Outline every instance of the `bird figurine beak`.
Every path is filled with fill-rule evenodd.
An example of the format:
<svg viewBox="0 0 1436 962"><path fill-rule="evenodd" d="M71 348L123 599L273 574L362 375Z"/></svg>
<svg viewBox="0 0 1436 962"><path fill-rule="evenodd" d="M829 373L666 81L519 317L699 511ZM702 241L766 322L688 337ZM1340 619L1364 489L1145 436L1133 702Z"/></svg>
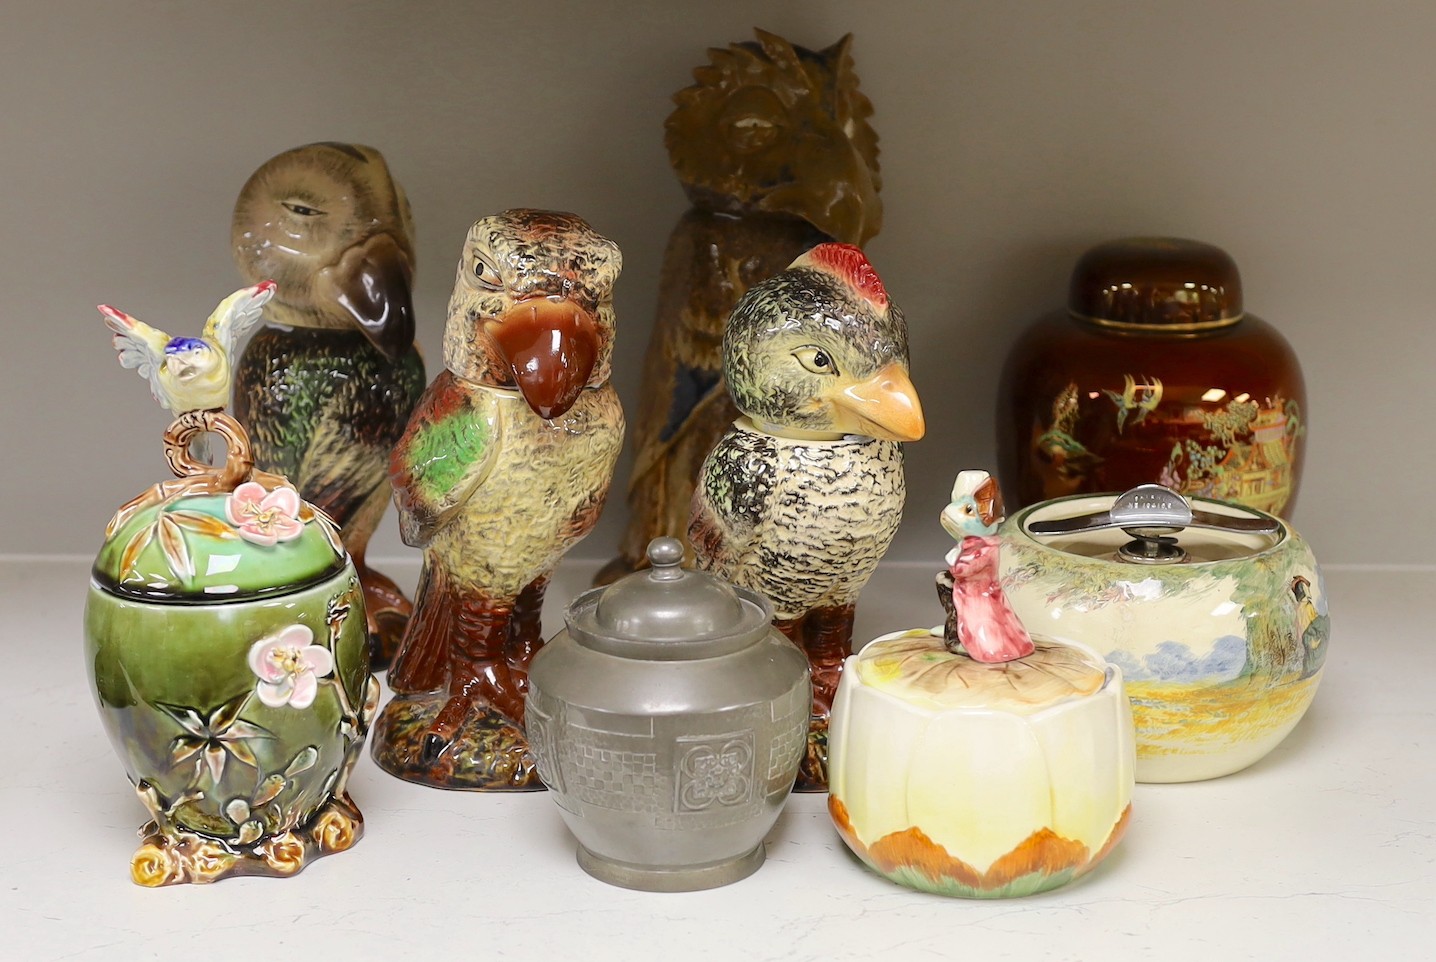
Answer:
<svg viewBox="0 0 1436 962"><path fill-rule="evenodd" d="M497 324L490 324L490 331L497 348L511 369L515 383L529 405L541 418L548 419L561 416L572 406L587 383L596 362L600 341L596 322L591 314L569 301L540 297L521 301L508 310Z"/></svg>
<svg viewBox="0 0 1436 962"><path fill-rule="evenodd" d="M793 166L796 175L792 183L775 189L758 202L759 209L796 214L839 242L861 245L878 233L882 222L882 204L872 172L858 150L844 138L839 137L833 140L822 139L800 153Z"/></svg>
<svg viewBox="0 0 1436 962"><path fill-rule="evenodd" d="M906 371L899 363L890 363L868 378L847 387L831 399L834 410L835 430L894 441L916 441L924 436L925 423L917 393Z"/></svg>
<svg viewBox="0 0 1436 962"><path fill-rule="evenodd" d="M332 297L372 344L390 360L394 360L410 349L413 342L415 326L411 294L412 270L408 256L390 234L381 233L347 249L335 264L319 271L316 283L319 302Z"/></svg>

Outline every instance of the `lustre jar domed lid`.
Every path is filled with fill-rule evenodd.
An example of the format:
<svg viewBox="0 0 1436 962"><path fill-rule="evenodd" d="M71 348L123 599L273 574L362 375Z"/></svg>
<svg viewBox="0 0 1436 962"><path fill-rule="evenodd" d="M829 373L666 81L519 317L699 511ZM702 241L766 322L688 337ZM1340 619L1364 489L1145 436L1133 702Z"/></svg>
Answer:
<svg viewBox="0 0 1436 962"><path fill-rule="evenodd" d="M222 413L207 411L184 414L166 434L166 454L179 478L156 485L120 509L110 523L92 572L96 584L111 594L149 602L183 604L208 604L252 600L286 594L329 579L344 568L348 559L335 523L304 500L284 478L253 470L248 441L239 425ZM208 431L219 434L229 445L225 464L219 470L194 460L187 451L190 441Z"/></svg>
<svg viewBox="0 0 1436 962"><path fill-rule="evenodd" d="M772 608L765 598L701 571L682 569L683 543L671 537L652 540L647 553L651 568L631 574L609 586L588 591L575 600L566 614L569 633L584 647L621 657L670 661L709 658L738 651L765 637L771 628Z"/></svg>
<svg viewBox="0 0 1436 962"><path fill-rule="evenodd" d="M1104 327L1150 331L1154 333L1183 333L1222 328L1239 322L1244 315L1240 275L1233 259L1221 248L1192 239L1160 238L1127 238L1100 244L1087 250L1075 264L1069 287L1069 312L1076 318Z"/></svg>

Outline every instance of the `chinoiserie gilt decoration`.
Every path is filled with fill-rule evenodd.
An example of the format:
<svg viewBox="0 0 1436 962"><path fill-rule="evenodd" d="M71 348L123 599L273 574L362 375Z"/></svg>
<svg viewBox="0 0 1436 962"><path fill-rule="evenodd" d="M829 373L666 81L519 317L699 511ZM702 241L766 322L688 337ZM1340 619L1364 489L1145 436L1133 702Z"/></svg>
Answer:
<svg viewBox="0 0 1436 962"><path fill-rule="evenodd" d="M220 410L229 393L232 349L275 290L266 280L227 297L212 315L201 338L170 337L107 305L100 308L123 363L145 375L157 400L178 416L165 434L165 455L176 478L154 485L115 513L94 566L85 612L85 655L102 721L150 818L130 866L133 880L145 886L207 882L238 875L291 876L315 858L351 847L363 833L363 821L347 792L347 781L378 705L379 685L371 678L362 593L334 523L279 476L257 469L244 427ZM213 467L191 454L196 439L215 434L226 444L222 464Z"/></svg>
<svg viewBox="0 0 1436 962"><path fill-rule="evenodd" d="M425 551L418 598L389 679L396 696L384 709L376 731L373 754L383 768L406 779L448 788L527 789L540 787L522 729L529 660L542 644L540 613L547 580L564 553L590 531L601 512L622 440L623 417L617 394L608 382L615 324L611 290L622 266L619 249L573 214L521 209L482 218L468 232L450 305L444 340L445 367L425 393L393 455L391 471L404 541Z"/></svg>
<svg viewBox="0 0 1436 962"><path fill-rule="evenodd" d="M771 599L778 628L806 650L812 669L814 707L809 752L799 777L799 789L818 790L825 786L825 734L829 709L851 641L856 600L897 531L906 495L901 442L921 439L926 425L909 373L906 322L862 252L852 245L823 244L803 255L788 269L749 290L737 304L724 335L724 369L728 389L742 415L719 440L702 467L689 532L699 567Z"/></svg>
<svg viewBox="0 0 1436 962"><path fill-rule="evenodd" d="M250 430L258 466L291 477L302 493L339 523L364 588L376 668L389 664L412 606L392 580L366 566L366 548L390 499L388 457L425 385L423 364L415 346L411 286L415 268L409 203L381 154L370 147L341 143L317 143L282 152L255 171L237 198L231 226L235 262L244 278L274 277L278 287L266 310L269 321L249 343L237 368L234 414Z"/></svg>
<svg viewBox="0 0 1436 962"><path fill-rule="evenodd" d="M881 228L877 136L868 121L873 107L858 88L849 35L822 51L809 50L759 29L754 40L709 51L710 62L694 70L695 84L677 93L665 138L673 166L692 204L672 233L665 253L653 334L648 347L633 438L635 462L627 493L631 518L617 556L597 578L604 584L645 563L643 554L652 538L685 533L690 501L702 461L737 415L722 381L722 341L726 319L745 290L786 268L799 254L826 240L863 244Z"/></svg>

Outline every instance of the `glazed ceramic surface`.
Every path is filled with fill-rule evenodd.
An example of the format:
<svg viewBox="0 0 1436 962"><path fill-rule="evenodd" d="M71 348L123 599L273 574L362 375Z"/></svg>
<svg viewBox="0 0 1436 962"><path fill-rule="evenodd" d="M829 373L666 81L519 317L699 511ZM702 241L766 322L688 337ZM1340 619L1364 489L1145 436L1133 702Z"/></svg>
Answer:
<svg viewBox="0 0 1436 962"><path fill-rule="evenodd" d="M1131 719L1119 670L1086 648L1035 635L1036 650L1023 660L988 665L946 648L941 630L918 629L881 636L848 660L835 702L829 734L830 811L843 839L866 864L894 882L937 894L979 898L1022 896L1060 886L1094 868L1125 832L1132 793L1134 756Z"/></svg>
<svg viewBox="0 0 1436 962"><path fill-rule="evenodd" d="M388 680L395 694L377 723L373 751L379 765L402 778L439 787L493 790L530 790L542 788L522 729L529 660L542 645L540 614L548 578L565 553L591 531L604 504L622 441L624 420L617 394L608 382L615 329L612 289L621 267L620 250L576 215L518 208L484 218L472 225L461 256L444 337L446 369L430 384L394 452L391 471L404 541L425 551L416 605Z"/></svg>
<svg viewBox="0 0 1436 962"><path fill-rule="evenodd" d="M269 322L247 345L235 372L234 414L250 431L258 467L290 477L301 493L342 526L345 544L361 576L376 668L388 667L412 606L394 582L365 564L366 547L392 497L387 479L388 458L425 386L424 365L414 344L412 219L407 198L377 149L330 141L290 149L268 160L249 177L234 205L231 236L235 264L246 279L274 278L278 290L266 309Z"/></svg>
<svg viewBox="0 0 1436 962"><path fill-rule="evenodd" d="M776 625L807 652L813 673L814 713L809 752L799 779L800 790L824 790L827 716L845 658L850 653L855 602L897 530L906 493L900 442L919 439L926 430L921 407L909 377L906 321L862 252L849 244L822 244L800 257L791 267L748 291L735 308L724 337L724 369L728 389L744 415L721 437L703 464L688 531L698 567L768 597L775 611Z"/></svg>
<svg viewBox="0 0 1436 962"><path fill-rule="evenodd" d="M808 730L811 695L806 658L792 643L771 627L771 609L760 595L733 588L705 574L680 570L684 546L676 539L657 539L650 548L651 568L580 596L569 609L566 628L534 658L528 691L527 728L541 775L579 843L579 862L592 875L616 885L656 891L692 890L727 884L754 872L764 860L763 842L793 785Z"/></svg>
<svg viewBox="0 0 1436 962"><path fill-rule="evenodd" d="M1030 526L1109 510L1116 495L1080 496L1040 504L1014 515L1000 529L1005 545L1001 560L1003 584L1016 613L1033 629L1090 646L1124 671L1137 729L1139 781L1188 781L1219 776L1247 767L1273 749L1299 721L1315 695L1326 653L1330 627L1323 579L1308 545L1288 525L1251 508L1191 498L1193 508L1234 519L1269 519L1276 532L1269 535L1191 529L1176 536L1191 558L1168 565L1140 565L1118 560L1117 551L1132 537L1117 529L1054 537L1033 535Z"/></svg>
<svg viewBox="0 0 1436 962"><path fill-rule="evenodd" d="M694 71L696 83L675 95L676 107L665 125L670 160L692 203L670 236L664 260L652 337L647 350L633 444L636 459L628 488L629 522L617 557L599 576L603 584L641 565L650 539L686 531L691 499L702 460L738 413L722 384L722 336L730 312L746 290L783 270L804 251L826 240L862 244L877 233L881 222L876 134L867 121L873 109L858 87L848 36L823 51L809 50L759 29L755 40L708 51L712 61Z"/></svg>
<svg viewBox="0 0 1436 962"><path fill-rule="evenodd" d="M1027 330L1010 351L1002 373L997 422L1000 478L1016 507L1071 494L1124 490L1140 483L1157 482L1187 495L1232 501L1275 514L1289 512L1300 479L1307 411L1302 371L1290 346L1274 328L1244 309L1238 268L1226 253L1210 245L1170 238L1116 240L1090 249L1074 267L1067 310L1044 317Z"/></svg>
<svg viewBox="0 0 1436 962"><path fill-rule="evenodd" d="M135 881L145 885L211 881L236 874L290 875L312 858L349 848L362 833L362 820L345 787L377 705L379 687L370 676L362 593L335 526L278 477L249 474L240 426L215 412L195 412L178 420L167 437L169 454L184 476L151 489L118 512L95 563L85 614L85 656L102 721L152 819L130 867ZM189 460L185 452L195 434L218 430L231 441L231 456L222 472Z"/></svg>

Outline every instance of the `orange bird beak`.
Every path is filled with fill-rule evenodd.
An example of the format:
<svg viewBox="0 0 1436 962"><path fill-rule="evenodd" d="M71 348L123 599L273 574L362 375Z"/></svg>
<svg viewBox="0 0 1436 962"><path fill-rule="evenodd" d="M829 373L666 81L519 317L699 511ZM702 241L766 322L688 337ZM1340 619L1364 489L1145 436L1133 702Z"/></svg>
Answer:
<svg viewBox="0 0 1436 962"><path fill-rule="evenodd" d="M832 398L837 431L903 442L920 440L925 432L925 423L918 396L907 372L898 363L890 363L865 380L850 385Z"/></svg>
<svg viewBox="0 0 1436 962"><path fill-rule="evenodd" d="M571 302L546 298L532 298L515 304L491 330L494 341L510 368L516 385L530 407L543 419L560 417L573 405L586 385L596 362L600 340L594 316Z"/></svg>

